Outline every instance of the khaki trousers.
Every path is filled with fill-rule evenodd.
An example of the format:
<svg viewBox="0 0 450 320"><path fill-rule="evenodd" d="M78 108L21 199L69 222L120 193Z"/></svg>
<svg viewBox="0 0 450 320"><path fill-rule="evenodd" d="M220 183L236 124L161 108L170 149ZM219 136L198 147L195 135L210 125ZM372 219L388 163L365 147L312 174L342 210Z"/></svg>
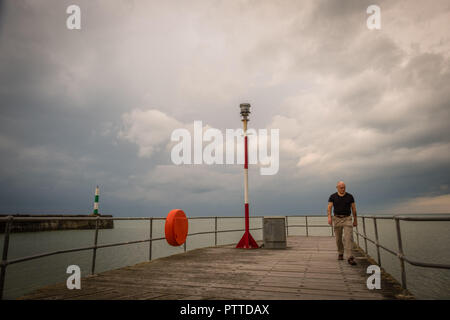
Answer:
<svg viewBox="0 0 450 320"><path fill-rule="evenodd" d="M352 256L353 236L353 226L352 217L351 215L347 217L341 217L333 216L333 222L337 248L339 254L344 254L345 249L345 255L347 259ZM342 234L343 236L344 239L342 239Z"/></svg>

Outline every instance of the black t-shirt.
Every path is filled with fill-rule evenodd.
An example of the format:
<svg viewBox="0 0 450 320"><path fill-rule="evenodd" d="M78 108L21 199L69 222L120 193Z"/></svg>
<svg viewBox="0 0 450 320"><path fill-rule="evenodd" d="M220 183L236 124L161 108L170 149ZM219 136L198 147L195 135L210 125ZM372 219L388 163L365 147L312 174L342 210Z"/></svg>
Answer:
<svg viewBox="0 0 450 320"><path fill-rule="evenodd" d="M349 193L345 193L344 196L339 196L337 192L331 195L330 196L328 202L332 202L333 204L334 209L334 214L337 215L347 215L347 216L351 214L351 204L355 202L353 196Z"/></svg>

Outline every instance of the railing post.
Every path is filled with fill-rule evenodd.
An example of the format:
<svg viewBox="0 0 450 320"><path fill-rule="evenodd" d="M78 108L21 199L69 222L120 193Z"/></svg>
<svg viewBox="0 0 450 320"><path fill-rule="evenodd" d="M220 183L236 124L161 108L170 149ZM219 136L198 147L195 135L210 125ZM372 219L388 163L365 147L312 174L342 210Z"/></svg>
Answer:
<svg viewBox="0 0 450 320"><path fill-rule="evenodd" d="M367 239L366 229L365 222L365 218L363 215L362 219L363 225L364 238L365 246L365 250L366 254L368 254Z"/></svg>
<svg viewBox="0 0 450 320"><path fill-rule="evenodd" d="M288 220L288 216L285 216L286 226L286 234L287 238L289 235L289 229Z"/></svg>
<svg viewBox="0 0 450 320"><path fill-rule="evenodd" d="M262 232L261 232L262 234L262 239L264 242L264 216L262 216L261 218L261 222L262 230L261 228Z"/></svg>
<svg viewBox="0 0 450 320"><path fill-rule="evenodd" d="M305 216L305 219L306 233L307 238L309 236L308 227L308 216Z"/></svg>
<svg viewBox="0 0 450 320"><path fill-rule="evenodd" d="M149 220L149 261L151 261L152 257L152 234L153 224L153 220L152 216Z"/></svg>
<svg viewBox="0 0 450 320"><path fill-rule="evenodd" d="M214 231L215 235L215 246L217 246L217 239L218 223L218 219L216 215L215 220L215 233Z"/></svg>
<svg viewBox="0 0 450 320"><path fill-rule="evenodd" d="M399 251L398 256L400 261L401 273L402 283L402 287L403 289L407 289L406 281L406 277L404 260L404 256L402 244L401 233L400 226L400 222L398 218L394 217L396 225L397 236L398 244L398 249Z"/></svg>
<svg viewBox="0 0 450 320"><path fill-rule="evenodd" d="M333 218L332 218L331 222L332 220L332 222L330 226L331 228L331 233L333 237L334 235L334 231Z"/></svg>
<svg viewBox="0 0 450 320"><path fill-rule="evenodd" d="M13 216L8 216L5 226L4 241L3 245L2 260L0 261L1 265L0 278L0 300L4 299L3 298L4 285L5 281L7 262L8 253L9 245L9 239L11 227L13 223Z"/></svg>
<svg viewBox="0 0 450 320"><path fill-rule="evenodd" d="M186 235L186 237L185 241L183 245L184 249L184 253L185 252L187 251L186 242L187 244L188 235Z"/></svg>
<svg viewBox="0 0 450 320"><path fill-rule="evenodd" d="M380 252L379 241L377 225L377 221L376 217L373 217L374 227L375 236L376 244L377 251L378 265L381 266L381 261Z"/></svg>
<svg viewBox="0 0 450 320"><path fill-rule="evenodd" d="M359 236L358 224L356 227L357 239L357 243L358 247L360 247Z"/></svg>
<svg viewBox="0 0 450 320"><path fill-rule="evenodd" d="M97 216L96 221L95 233L94 244L92 262L91 270L91 274L92 276L95 272L96 255L98 239L98 238L99 218L101 217Z"/></svg>

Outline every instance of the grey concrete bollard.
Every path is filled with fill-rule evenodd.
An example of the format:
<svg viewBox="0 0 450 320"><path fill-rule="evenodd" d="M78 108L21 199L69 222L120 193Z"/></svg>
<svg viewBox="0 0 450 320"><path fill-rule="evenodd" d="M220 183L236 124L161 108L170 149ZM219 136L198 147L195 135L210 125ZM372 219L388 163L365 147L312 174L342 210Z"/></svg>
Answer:
<svg viewBox="0 0 450 320"><path fill-rule="evenodd" d="M285 221L285 217L264 217L263 222L263 234L264 248L271 249L286 249L286 234Z"/></svg>

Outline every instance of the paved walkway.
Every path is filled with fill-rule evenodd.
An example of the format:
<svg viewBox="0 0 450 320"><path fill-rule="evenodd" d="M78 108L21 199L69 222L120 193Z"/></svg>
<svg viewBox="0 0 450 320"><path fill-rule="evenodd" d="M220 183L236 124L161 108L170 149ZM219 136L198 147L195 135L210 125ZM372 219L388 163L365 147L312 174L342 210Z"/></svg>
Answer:
<svg viewBox="0 0 450 320"><path fill-rule="evenodd" d="M252 250L236 249L232 246L223 246L193 250L188 252L82 278L80 290L67 290L65 283L39 289L21 299L128 299L162 299L166 300L183 299L281 299L285 300L326 299L396 299L401 297L401 289L398 283L386 274L382 276L381 290L368 290L366 284L366 267L371 264L359 250L353 250L358 266L350 266L346 260L338 262L334 237L321 237L289 236L288 241L288 248L284 250L254 249Z"/></svg>

